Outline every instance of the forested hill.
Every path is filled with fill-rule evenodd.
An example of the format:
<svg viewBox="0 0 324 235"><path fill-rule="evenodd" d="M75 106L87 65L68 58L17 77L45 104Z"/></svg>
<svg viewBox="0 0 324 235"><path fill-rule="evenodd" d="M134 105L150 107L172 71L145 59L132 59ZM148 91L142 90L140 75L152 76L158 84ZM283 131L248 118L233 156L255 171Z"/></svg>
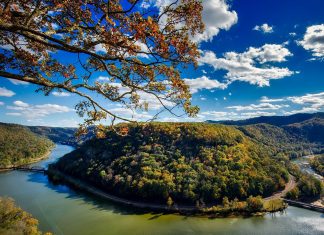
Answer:
<svg viewBox="0 0 324 235"><path fill-rule="evenodd" d="M310 113L312 114L307 113L303 113L286 116L264 116L258 117L242 120L235 120L237 121L232 120L218 121L208 120L205 122L210 123L218 123L228 125L239 125L237 126L256 124L264 123L277 126L283 126L302 122L315 118L324 119L324 114L323 112L319 112L317 113Z"/></svg>
<svg viewBox="0 0 324 235"><path fill-rule="evenodd" d="M318 113L310 114L297 114L289 116L266 116L248 119L244 120L232 121L213 121L209 120L205 122L212 123L220 123L228 125L245 126L250 125L263 124L267 124L275 126L281 128L286 135L290 135L295 138L301 140L320 144L323 148L324 140L324 115L323 111Z"/></svg>
<svg viewBox="0 0 324 235"><path fill-rule="evenodd" d="M89 130L87 134L79 137L78 139L75 134L76 134L77 128L61 127L57 127L37 126L27 126L31 131L37 134L45 137L51 140L56 143L62 144L69 145L76 147L80 145L85 141L92 138L94 135L94 128L89 128Z"/></svg>
<svg viewBox="0 0 324 235"><path fill-rule="evenodd" d="M47 154L54 145L51 141L47 139L35 134L25 127L20 125L12 124L8 124L0 123L0 167L7 167L25 164L32 162L37 159L42 157Z"/></svg>
<svg viewBox="0 0 324 235"><path fill-rule="evenodd" d="M51 140L56 143L64 144L73 146L77 146L78 145L78 141L75 137L76 128L67 128L57 127L37 126L27 126L31 131L37 134L45 137Z"/></svg>
<svg viewBox="0 0 324 235"><path fill-rule="evenodd" d="M123 197L148 201L164 202L169 201L195 203L220 202L224 197L244 199L251 195L258 195L267 196L283 187L288 180L288 174L281 162L271 157L267 149L252 140L235 127L202 123L152 123L145 125L127 125L129 132L127 136L121 136L109 131L105 139L93 139L86 142L78 149L66 155L55 164L51 166L75 177L97 186L107 191Z"/></svg>

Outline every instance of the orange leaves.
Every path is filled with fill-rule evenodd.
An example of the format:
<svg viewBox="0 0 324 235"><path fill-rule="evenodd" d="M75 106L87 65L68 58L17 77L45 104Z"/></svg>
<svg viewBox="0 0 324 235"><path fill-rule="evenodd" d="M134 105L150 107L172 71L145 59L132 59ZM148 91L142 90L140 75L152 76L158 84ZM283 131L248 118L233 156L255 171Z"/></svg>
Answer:
<svg viewBox="0 0 324 235"><path fill-rule="evenodd" d="M126 127L122 127L120 128L118 133L123 136L126 136L128 134L129 130L129 128L125 126Z"/></svg>
<svg viewBox="0 0 324 235"><path fill-rule="evenodd" d="M77 93L88 101L89 106L82 106L79 113L87 117L85 125L93 125L97 121L104 118L100 111L115 119L132 122L131 118L121 116L116 113L110 113L105 102L117 102L128 107L139 107L139 98L131 93L141 92L150 94L163 100L167 98L172 104L181 105L185 112L192 114L197 112L196 108L191 106L189 89L180 77L179 69L190 64L195 65L199 55L196 44L190 40L191 36L202 29L201 13L202 7L201 0L183 0L157 11L144 12L140 7L141 1L133 0L124 1L118 0L82 1L54 0L42 1L41 8L51 10L38 11L37 1L14 0L15 6L7 7L0 5L0 24L14 25L11 29L0 29L1 45L10 44L14 50L0 57L2 70L15 70L19 75L33 77L35 81L42 81L43 91L58 88ZM110 78L105 85L93 82L99 72L101 76Z"/></svg>

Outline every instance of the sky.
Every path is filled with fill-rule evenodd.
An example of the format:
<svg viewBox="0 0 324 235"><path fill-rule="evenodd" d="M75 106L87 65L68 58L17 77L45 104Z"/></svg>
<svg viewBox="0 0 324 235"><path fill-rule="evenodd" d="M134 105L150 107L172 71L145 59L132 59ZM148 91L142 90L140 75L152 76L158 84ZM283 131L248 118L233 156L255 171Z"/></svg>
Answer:
<svg viewBox="0 0 324 235"><path fill-rule="evenodd" d="M200 112L196 118L178 118L166 112L159 116L159 121L183 121L232 120L243 119L260 116L277 115L288 115L298 113L310 113L324 111L324 0L318 0L243 0L203 0L203 18L205 25L205 32L194 39L198 42L201 55L197 69L190 68L181 70L182 77L190 87L193 96L192 103L200 107ZM40 92L36 93L37 86L30 84L0 78L0 121L27 125L70 126L76 126L82 121L75 112L74 107L80 99L78 96L60 92L54 92L47 96ZM153 111L145 112L138 110L135 114L119 106L108 103L109 109L126 116L131 115L140 120L148 119L153 116ZM167 0L141 2L141 7L148 8L157 6ZM155 111L161 107L155 101L149 100ZM105 80L105 76L99 75L94 79L98 81Z"/></svg>

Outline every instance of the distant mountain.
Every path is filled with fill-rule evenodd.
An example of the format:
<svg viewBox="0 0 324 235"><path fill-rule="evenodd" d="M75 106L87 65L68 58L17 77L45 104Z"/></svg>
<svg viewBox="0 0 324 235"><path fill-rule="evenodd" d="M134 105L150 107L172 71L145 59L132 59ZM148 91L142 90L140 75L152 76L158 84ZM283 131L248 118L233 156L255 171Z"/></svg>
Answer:
<svg viewBox="0 0 324 235"><path fill-rule="evenodd" d="M265 116L248 119L244 120L230 121L215 121L209 120L205 122L211 123L215 123L229 125L243 126L259 124L267 124L275 126L281 128L288 134L292 136L291 138L304 139L302 140L312 142L324 145L324 115L323 111L318 113L308 114L296 114L288 116ZM266 135L267 133L265 132L262 134ZM320 147L324 148L323 146Z"/></svg>
<svg viewBox="0 0 324 235"><path fill-rule="evenodd" d="M31 131L39 135L46 137L56 143L62 144L69 145L76 147L80 145L87 140L91 139L94 135L94 128L90 127L87 134L79 137L78 139L75 134L76 134L77 128L61 127L36 126L27 126Z"/></svg>
<svg viewBox="0 0 324 235"><path fill-rule="evenodd" d="M305 138L311 142L318 142L324 144L324 118L322 117L312 117L314 118L297 123L290 124L282 127L290 133L296 136L304 137Z"/></svg>
<svg viewBox="0 0 324 235"><path fill-rule="evenodd" d="M75 136L75 131L76 133L77 128L67 128L57 127L37 126L27 126L31 131L39 135L46 137L56 143L69 145L73 146L77 146L79 142Z"/></svg>
<svg viewBox="0 0 324 235"><path fill-rule="evenodd" d="M290 124L303 122L310 119L315 118L324 119L324 112L319 112L317 113L313 113L311 114L307 113L303 113L286 116L264 116L258 117L242 120L230 120L218 121L208 120L205 122L210 123L218 123L228 125L239 125L237 126L256 124L264 123L273 125L278 126L290 125Z"/></svg>

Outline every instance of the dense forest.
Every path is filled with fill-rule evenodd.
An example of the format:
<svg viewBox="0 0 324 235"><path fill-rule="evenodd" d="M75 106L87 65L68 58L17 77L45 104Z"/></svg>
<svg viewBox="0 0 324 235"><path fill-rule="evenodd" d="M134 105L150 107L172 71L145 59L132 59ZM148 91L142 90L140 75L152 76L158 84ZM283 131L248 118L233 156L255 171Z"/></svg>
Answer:
<svg viewBox="0 0 324 235"><path fill-rule="evenodd" d="M118 126L122 128L128 128L128 136L117 135L114 131L108 131L105 139L91 139L78 149L60 159L56 164L51 166L77 178L84 180L107 191L126 198L139 199L144 201L186 203L192 204L197 203L201 204L214 202L221 203L225 197L231 200L244 200L251 196L267 196L282 188L288 180L288 173L283 164L270 156L268 150L248 137L235 127L202 123L153 123L149 124Z"/></svg>
<svg viewBox="0 0 324 235"><path fill-rule="evenodd" d="M37 219L33 218L30 214L24 211L20 208L16 206L13 200L9 198L0 198L0 234L6 235L7 234L16 234L35 235L39 235L43 234L38 228L38 223ZM46 233L43 235L49 235L52 233Z"/></svg>
<svg viewBox="0 0 324 235"><path fill-rule="evenodd" d="M320 156L316 156L310 160L311 167L316 171L319 175L324 176L324 155L318 155Z"/></svg>
<svg viewBox="0 0 324 235"><path fill-rule="evenodd" d="M280 153L288 155L290 158L294 158L315 153L316 154L324 153L324 113L318 112L320 113L306 114L296 114L288 116L267 116L235 121L216 121L208 120L207 123L218 123L236 126L247 135L265 146L274 154Z"/></svg>
<svg viewBox="0 0 324 235"><path fill-rule="evenodd" d="M43 156L52 148L54 144L49 140L33 133L27 128L23 126L12 124L6 124L0 123L0 167L7 167L25 164L32 162L37 159Z"/></svg>
<svg viewBox="0 0 324 235"><path fill-rule="evenodd" d="M297 184L293 189L286 194L286 198L295 200L308 201L313 201L319 199L323 192L323 183L318 179L311 175L306 173L302 173L299 168L295 167L295 168L290 170L291 173L294 174L295 178L296 178Z"/></svg>
<svg viewBox="0 0 324 235"><path fill-rule="evenodd" d="M267 124L254 124L252 125L238 126L237 128L252 139L268 149L272 156L277 156L278 154L287 156L291 159L315 153L320 153L324 151L324 147L323 144L311 142L299 136L291 134L284 129L279 127Z"/></svg>
<svg viewBox="0 0 324 235"><path fill-rule="evenodd" d="M263 123L281 127L283 126L290 125L295 123L299 123L315 118L322 119L324 118L324 114L323 112L320 112L316 113L304 113L296 114L285 116L262 116L248 119L240 120L232 121L234 120L218 121L209 120L206 122L211 123L216 123L228 125L235 125L239 126L246 125L258 124Z"/></svg>

